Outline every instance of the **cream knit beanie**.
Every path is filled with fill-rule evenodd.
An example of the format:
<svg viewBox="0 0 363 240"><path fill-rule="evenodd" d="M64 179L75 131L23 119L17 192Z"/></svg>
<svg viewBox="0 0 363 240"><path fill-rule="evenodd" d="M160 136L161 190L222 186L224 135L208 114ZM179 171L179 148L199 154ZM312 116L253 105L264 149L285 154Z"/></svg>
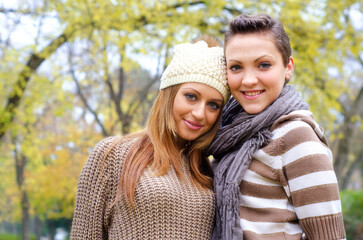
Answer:
<svg viewBox="0 0 363 240"><path fill-rule="evenodd" d="M225 103L227 102L230 96L230 92L227 84L226 65L222 47L208 47L208 44L204 41L199 41L193 44L191 43L185 43L174 46L174 56L170 63L162 75L161 80L160 89L163 89L173 85L189 82L193 82L202 83L212 87L219 91L223 97Z"/></svg>

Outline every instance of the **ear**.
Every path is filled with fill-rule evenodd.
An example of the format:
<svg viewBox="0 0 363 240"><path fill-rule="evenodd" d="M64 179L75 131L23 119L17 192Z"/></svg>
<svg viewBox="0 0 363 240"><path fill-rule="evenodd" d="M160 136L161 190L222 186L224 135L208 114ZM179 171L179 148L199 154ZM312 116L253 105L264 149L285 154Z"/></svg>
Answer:
<svg viewBox="0 0 363 240"><path fill-rule="evenodd" d="M294 61L292 57L290 55L289 62L286 67L286 68L285 78L288 82L292 76L292 75L294 71Z"/></svg>

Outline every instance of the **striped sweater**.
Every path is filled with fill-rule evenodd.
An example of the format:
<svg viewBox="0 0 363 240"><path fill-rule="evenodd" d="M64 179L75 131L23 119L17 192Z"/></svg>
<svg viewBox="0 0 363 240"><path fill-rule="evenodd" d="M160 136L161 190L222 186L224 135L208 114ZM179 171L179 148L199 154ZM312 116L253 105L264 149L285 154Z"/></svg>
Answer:
<svg viewBox="0 0 363 240"><path fill-rule="evenodd" d="M132 141L124 141L118 144L111 151L103 165L101 164L103 157L115 139L114 137L109 137L99 143L95 148L82 170L77 188L76 204L72 223L71 240L111 239L115 240L158 239L210 239L215 213L215 203L213 190L201 190L192 182L189 167L185 164L181 166L186 179L182 181L177 177L176 172L171 168L164 176L157 176L150 168L146 169L140 179L136 188L134 209L131 209L124 198L114 204L120 178L121 171L124 160L132 144Z"/></svg>
<svg viewBox="0 0 363 240"><path fill-rule="evenodd" d="M256 152L252 161L240 185L241 198L240 215L240 221L245 240L298 240L302 239L317 240L324 240L345 239L345 234L337 181L332 165L332 154L328 147L321 141L323 135L309 111L302 110L294 112L278 120L272 127L273 137L269 144Z"/></svg>

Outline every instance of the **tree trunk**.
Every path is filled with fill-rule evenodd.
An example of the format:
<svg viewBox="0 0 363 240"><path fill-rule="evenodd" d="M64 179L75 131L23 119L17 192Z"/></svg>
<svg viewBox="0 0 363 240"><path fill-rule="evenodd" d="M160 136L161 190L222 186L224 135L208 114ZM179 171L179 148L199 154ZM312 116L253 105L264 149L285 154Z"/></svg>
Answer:
<svg viewBox="0 0 363 240"><path fill-rule="evenodd" d="M356 164L354 163L349 163L349 156L351 153L351 146L353 143L351 141L354 131L356 127L354 122L352 122L353 117L360 114L362 110L360 108L363 102L363 87L361 87L349 110L342 104L342 108L346 110L344 114L344 121L342 125L341 135L344 136L338 140L338 148L337 153L335 157L334 167L337 177L339 186L341 190L345 188L349 183L344 180L346 177L349 178L351 177L347 174L349 170L348 164ZM361 159L356 158L355 161L359 161Z"/></svg>
<svg viewBox="0 0 363 240"><path fill-rule="evenodd" d="M363 168L361 166L362 163L361 162L363 158L363 150L361 150L359 154L357 154L355 158L351 164L350 165L347 171L342 180L342 189L347 189L349 185L351 178L351 177L355 171L355 170Z"/></svg>
<svg viewBox="0 0 363 240"><path fill-rule="evenodd" d="M35 229L34 229L36 237L37 240L39 240L41 237L42 231L41 233L42 229L42 223L39 217L37 215L34 220Z"/></svg>
<svg viewBox="0 0 363 240"><path fill-rule="evenodd" d="M26 191L23 190L21 203L22 207L22 230L21 228L22 234L22 239L25 240L30 240L30 235L29 226L30 222L29 213L29 203Z"/></svg>
<svg viewBox="0 0 363 240"><path fill-rule="evenodd" d="M338 148L337 153L335 157L334 164L334 170L335 170L340 190L343 190L343 181L346 171L345 172L346 166L346 165L349 161L348 157L349 155L349 140L351 136L351 131L348 125L349 125L349 121L345 121L343 128L341 133L343 137L342 138L338 140Z"/></svg>
<svg viewBox="0 0 363 240"><path fill-rule="evenodd" d="M49 238L50 240L54 240L55 235L56 233L55 228L54 221L50 219L47 220L49 232Z"/></svg>
<svg viewBox="0 0 363 240"><path fill-rule="evenodd" d="M22 154L19 155L17 150L15 150L15 162L16 174L17 184L21 194L21 202L22 222L21 231L23 240L29 240L30 238L29 228L30 224L29 213L29 203L27 193L24 184L24 173L27 160L25 156Z"/></svg>

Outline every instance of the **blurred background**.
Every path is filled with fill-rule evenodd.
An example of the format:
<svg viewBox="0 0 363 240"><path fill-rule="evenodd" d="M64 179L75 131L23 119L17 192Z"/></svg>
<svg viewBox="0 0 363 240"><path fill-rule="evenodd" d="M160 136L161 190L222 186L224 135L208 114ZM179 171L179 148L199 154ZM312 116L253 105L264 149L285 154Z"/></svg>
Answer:
<svg viewBox="0 0 363 240"><path fill-rule="evenodd" d="M363 2L348 0L251 0L247 1L237 0L137 0L0 0L0 239L67 239L72 219L78 177L82 167L95 144L106 136L127 134L142 129L149 110L158 90L160 76L167 65L174 45L183 42L188 42L202 34L214 35L221 40L230 20L243 12L249 13L266 12L282 21L292 43L295 71L291 84L300 91L327 135L334 155L334 166L340 185L347 239L363 239L363 124Z"/></svg>

